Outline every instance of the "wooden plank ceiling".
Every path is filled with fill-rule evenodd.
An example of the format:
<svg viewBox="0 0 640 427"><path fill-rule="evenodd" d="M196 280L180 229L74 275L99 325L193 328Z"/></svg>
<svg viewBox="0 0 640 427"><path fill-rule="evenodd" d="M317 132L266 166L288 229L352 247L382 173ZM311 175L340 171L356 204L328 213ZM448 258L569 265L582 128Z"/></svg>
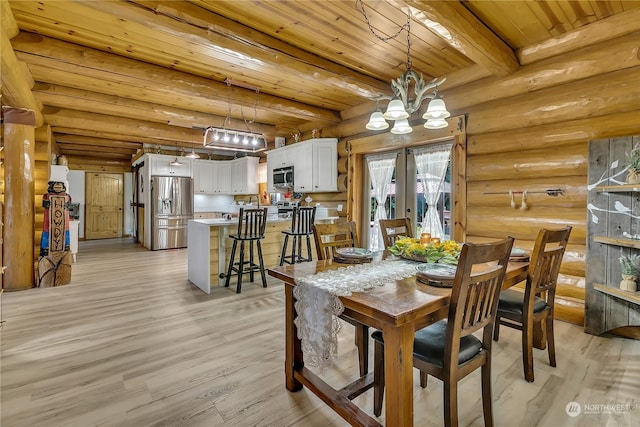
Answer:
<svg viewBox="0 0 640 427"><path fill-rule="evenodd" d="M2 40L9 40L18 62L26 64L25 79L31 74L34 105L41 109L44 124L50 124L61 155L126 161L144 144L189 148L201 146L203 127L226 124L227 128L262 132L272 147L275 135L289 138L298 131L307 132L370 114L374 104L370 99L379 94L391 94L390 81L404 72L407 64L407 31L398 33L411 10L411 65L428 79L446 77L443 91L484 77L509 75L526 63L537 60L535 47L567 32L640 7L639 1L497 1L477 0L437 2L418 0L275 1L213 0L173 1L142 0L118 1L2 0ZM16 105L15 93L9 73L3 73L3 105ZM3 64L8 54L3 47Z"/></svg>

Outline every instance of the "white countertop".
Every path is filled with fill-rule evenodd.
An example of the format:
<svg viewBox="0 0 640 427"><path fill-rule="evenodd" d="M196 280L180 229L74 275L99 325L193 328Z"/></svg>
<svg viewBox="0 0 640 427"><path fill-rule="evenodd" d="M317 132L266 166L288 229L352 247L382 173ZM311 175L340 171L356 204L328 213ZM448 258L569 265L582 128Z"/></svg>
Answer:
<svg viewBox="0 0 640 427"><path fill-rule="evenodd" d="M238 219L234 218L230 220L227 220L223 218L213 218L209 219L201 219L189 220L198 224L219 226L238 225ZM289 218L271 217L267 217L267 223L278 222L289 222L292 220Z"/></svg>

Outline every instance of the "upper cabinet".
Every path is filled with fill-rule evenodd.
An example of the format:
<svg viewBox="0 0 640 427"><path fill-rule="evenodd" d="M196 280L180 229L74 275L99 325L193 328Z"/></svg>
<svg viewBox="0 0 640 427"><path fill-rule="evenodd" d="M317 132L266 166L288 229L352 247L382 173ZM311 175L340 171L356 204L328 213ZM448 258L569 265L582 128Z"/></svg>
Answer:
<svg viewBox="0 0 640 427"><path fill-rule="evenodd" d="M273 170L283 167L294 166L294 184L293 191L306 193L321 192L337 192L337 138L316 138L283 147L267 152L267 176L268 182L267 187L270 192L279 190L273 184Z"/></svg>
<svg viewBox="0 0 640 427"><path fill-rule="evenodd" d="M194 189L194 194L214 194L218 195L245 194L257 194L257 173L258 157L247 157L226 161L195 160L193 169Z"/></svg>
<svg viewBox="0 0 640 427"><path fill-rule="evenodd" d="M157 154L149 154L148 157L150 161L151 173L152 176L158 175L159 176L169 176L192 177L192 159L188 158ZM177 159L180 164L171 164Z"/></svg>

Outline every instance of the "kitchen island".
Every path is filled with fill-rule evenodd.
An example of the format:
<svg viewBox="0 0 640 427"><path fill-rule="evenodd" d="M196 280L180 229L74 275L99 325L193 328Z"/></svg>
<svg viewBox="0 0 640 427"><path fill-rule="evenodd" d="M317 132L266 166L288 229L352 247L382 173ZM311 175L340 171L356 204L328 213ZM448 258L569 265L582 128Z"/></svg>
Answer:
<svg viewBox="0 0 640 427"><path fill-rule="evenodd" d="M219 218L212 219L199 219L188 221L188 279L207 294L211 292L211 286L224 286L224 278L220 276L226 272L233 242L228 236L236 232L238 224L237 217L230 220ZM265 269L279 265L281 251L284 238L282 231L291 227L291 218L284 218L277 216L268 216L266 224L265 237L261 242ZM333 221L336 217L328 217L315 221L320 222ZM317 258L312 235L311 242L313 258ZM305 243L302 250L306 250Z"/></svg>

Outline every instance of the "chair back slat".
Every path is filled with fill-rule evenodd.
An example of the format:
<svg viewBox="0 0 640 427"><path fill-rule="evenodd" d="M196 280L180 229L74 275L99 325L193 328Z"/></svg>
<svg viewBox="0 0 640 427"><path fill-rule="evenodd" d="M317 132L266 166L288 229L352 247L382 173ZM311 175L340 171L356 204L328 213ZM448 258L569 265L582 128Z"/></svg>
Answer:
<svg viewBox="0 0 640 427"><path fill-rule="evenodd" d="M264 237L265 230L266 226L267 208L256 208L248 209L240 208L239 212L237 236L242 239L260 239Z"/></svg>
<svg viewBox="0 0 640 427"><path fill-rule="evenodd" d="M570 233L572 228L569 226L559 230L541 229L539 232L531 255L530 264L525 294L525 299L530 297L532 301L534 296L541 296L546 298L548 306L553 304L557 282L562 261L568 242Z"/></svg>
<svg viewBox="0 0 640 427"><path fill-rule="evenodd" d="M315 224L313 228L317 252L319 260L332 259L336 248L347 247L356 247L358 244L357 235L354 222L349 221L347 222L343 221L332 224Z"/></svg>
<svg viewBox="0 0 640 427"><path fill-rule="evenodd" d="M316 207L300 207L296 206L293 210L292 223L291 232L297 234L311 234L314 225L315 217Z"/></svg>
<svg viewBox="0 0 640 427"><path fill-rule="evenodd" d="M492 326L495 318L499 293L501 289L514 239L512 237L497 242L484 244L467 244L463 246L452 290L448 321L447 342L453 344L463 337L488 326ZM484 264L475 269L481 268L481 271L473 271L474 265Z"/></svg>
<svg viewBox="0 0 640 427"><path fill-rule="evenodd" d="M401 236L410 237L414 237L412 226L409 218L398 218L394 219L380 219L379 222L385 248L388 248L394 245L396 240Z"/></svg>

